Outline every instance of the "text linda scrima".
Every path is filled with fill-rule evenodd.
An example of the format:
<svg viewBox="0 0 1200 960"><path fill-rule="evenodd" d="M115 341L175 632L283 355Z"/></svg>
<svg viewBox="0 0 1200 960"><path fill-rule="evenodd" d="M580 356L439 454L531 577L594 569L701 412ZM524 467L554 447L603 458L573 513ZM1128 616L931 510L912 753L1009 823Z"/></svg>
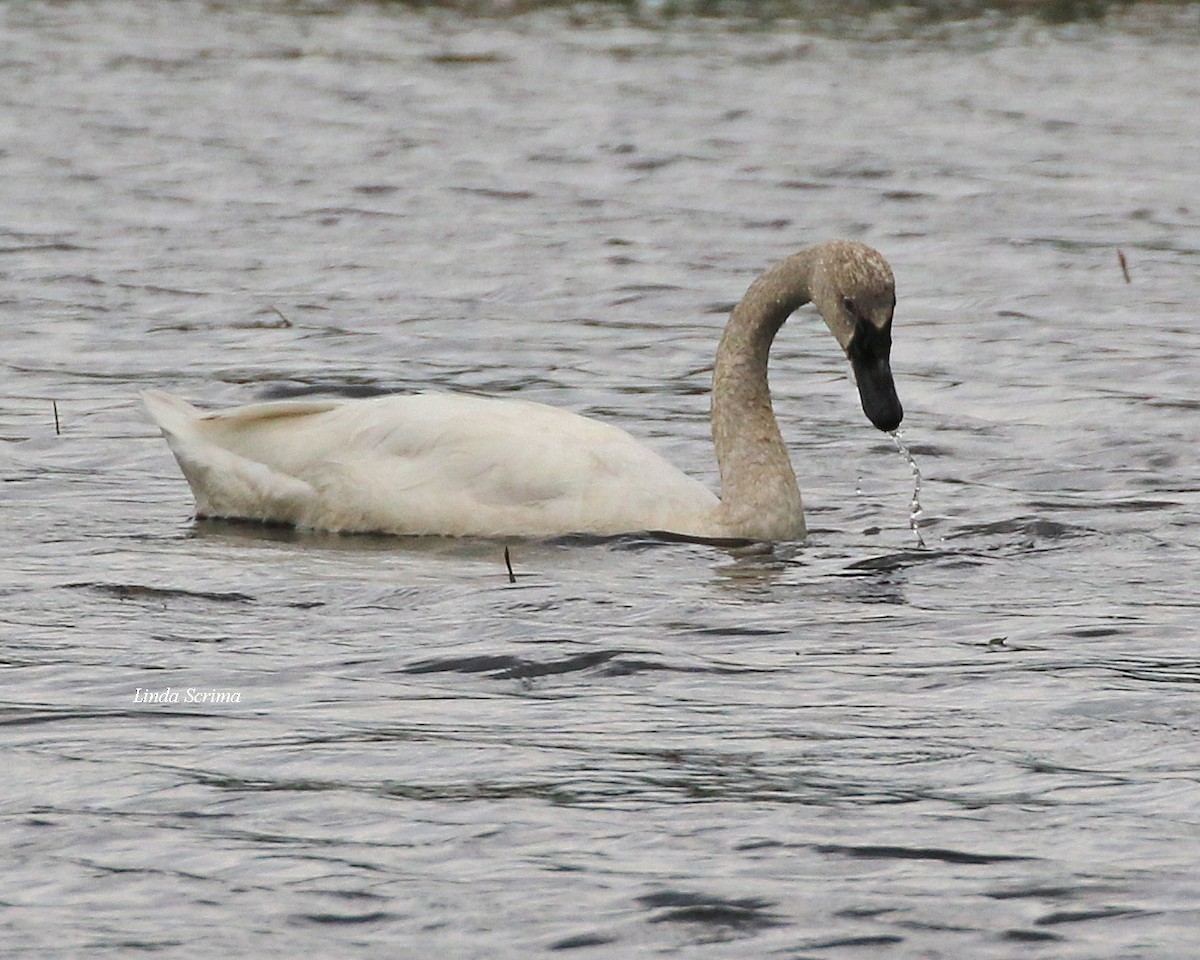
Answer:
<svg viewBox="0 0 1200 960"><path fill-rule="evenodd" d="M175 704L180 703L207 703L212 704L241 702L241 691L190 688L178 689L169 687L159 690L137 687L132 702L137 703Z"/></svg>

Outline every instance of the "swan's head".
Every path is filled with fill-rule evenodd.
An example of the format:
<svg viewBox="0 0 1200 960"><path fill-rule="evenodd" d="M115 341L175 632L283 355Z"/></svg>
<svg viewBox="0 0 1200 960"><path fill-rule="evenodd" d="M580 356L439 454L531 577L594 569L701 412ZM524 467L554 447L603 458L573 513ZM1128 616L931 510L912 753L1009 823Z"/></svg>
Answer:
<svg viewBox="0 0 1200 960"><path fill-rule="evenodd" d="M849 241L834 241L822 246L812 282L812 300L851 362L864 412L873 425L885 432L896 430L903 418L903 410L897 395L890 367L891 331L895 300L894 278L890 266L880 253L863 244Z"/></svg>

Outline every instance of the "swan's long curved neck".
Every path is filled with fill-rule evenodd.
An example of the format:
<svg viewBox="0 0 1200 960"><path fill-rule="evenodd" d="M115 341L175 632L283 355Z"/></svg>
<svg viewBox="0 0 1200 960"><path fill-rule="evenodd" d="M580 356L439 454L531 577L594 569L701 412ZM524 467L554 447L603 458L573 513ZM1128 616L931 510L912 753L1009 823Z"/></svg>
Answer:
<svg viewBox="0 0 1200 960"><path fill-rule="evenodd" d="M773 411L768 382L768 356L775 335L791 313L812 299L812 277L819 254L815 248L794 255L778 263L755 282L732 313L719 345L714 369L712 397L712 431L721 479L721 505L719 509L722 523L745 531L746 536L764 539L786 539L802 537L805 530L800 489Z"/></svg>

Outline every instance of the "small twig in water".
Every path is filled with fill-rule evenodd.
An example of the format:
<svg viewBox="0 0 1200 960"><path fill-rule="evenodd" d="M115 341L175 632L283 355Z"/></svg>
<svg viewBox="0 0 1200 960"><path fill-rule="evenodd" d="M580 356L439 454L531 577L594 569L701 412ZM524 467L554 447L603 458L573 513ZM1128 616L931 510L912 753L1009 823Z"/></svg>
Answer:
<svg viewBox="0 0 1200 960"><path fill-rule="evenodd" d="M52 400L52 406L54 417L55 428L56 436L61 436L60 421L56 401Z"/></svg>
<svg viewBox="0 0 1200 960"><path fill-rule="evenodd" d="M277 308L272 305L269 309L279 317L282 322L282 328L292 328L292 322Z"/></svg>
<svg viewBox="0 0 1200 960"><path fill-rule="evenodd" d="M1125 254L1122 250L1118 250L1117 252L1119 264L1121 268L1124 279L1127 284L1131 283L1131 279Z"/></svg>
<svg viewBox="0 0 1200 960"><path fill-rule="evenodd" d="M516 583L516 579L511 562L509 547L506 545L504 549L504 558L508 576L510 583Z"/></svg>

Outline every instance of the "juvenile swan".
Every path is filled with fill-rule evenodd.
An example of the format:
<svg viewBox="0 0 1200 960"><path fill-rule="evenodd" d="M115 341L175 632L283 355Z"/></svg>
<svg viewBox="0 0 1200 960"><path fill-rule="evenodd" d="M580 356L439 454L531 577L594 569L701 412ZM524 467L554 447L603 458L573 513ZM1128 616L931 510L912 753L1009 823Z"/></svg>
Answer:
<svg viewBox="0 0 1200 960"><path fill-rule="evenodd" d="M795 540L805 535L801 494L773 412L767 377L768 351L777 331L793 312L811 300L852 363L865 415L882 432L897 429L903 416L890 369L891 326L895 302L893 273L883 256L861 243L837 240L805 249L774 265L754 282L729 319L717 351L711 401L712 432L723 490L720 498L620 429L545 405L517 400L434 393L366 399L269 402L205 414L181 399L159 391L143 392L144 405L165 436L195 496L197 516L271 521L324 530L460 536L552 536L573 533L610 534L650 531L704 539Z"/></svg>

